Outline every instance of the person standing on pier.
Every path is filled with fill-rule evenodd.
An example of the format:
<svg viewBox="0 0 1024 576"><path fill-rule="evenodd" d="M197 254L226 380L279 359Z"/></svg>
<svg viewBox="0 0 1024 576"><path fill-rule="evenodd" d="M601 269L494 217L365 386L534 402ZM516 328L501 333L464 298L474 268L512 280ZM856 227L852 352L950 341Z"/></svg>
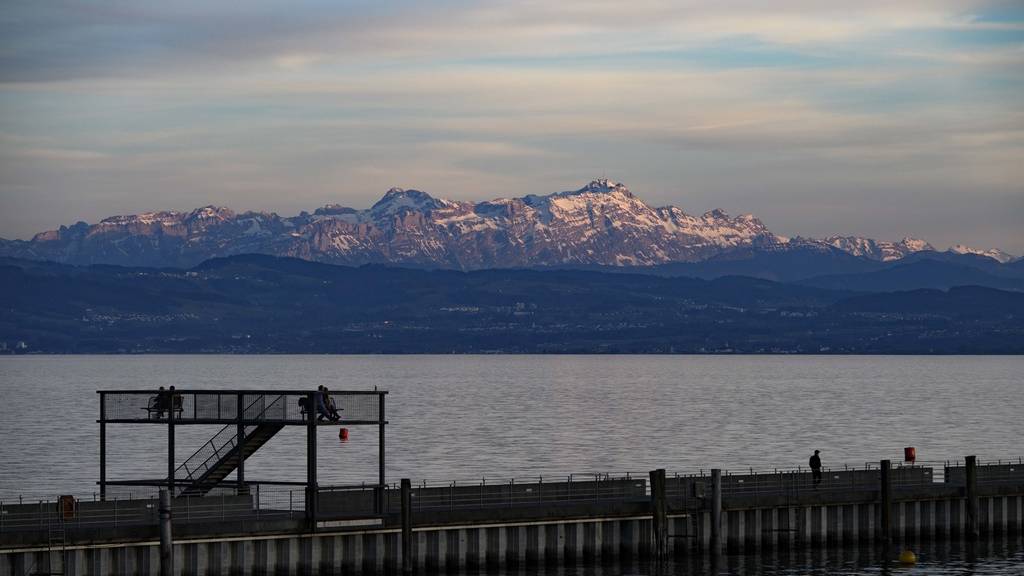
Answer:
<svg viewBox="0 0 1024 576"><path fill-rule="evenodd" d="M809 458L809 465L812 471L814 487L817 487L820 483L822 479L820 452L819 450L815 450L813 455Z"/></svg>

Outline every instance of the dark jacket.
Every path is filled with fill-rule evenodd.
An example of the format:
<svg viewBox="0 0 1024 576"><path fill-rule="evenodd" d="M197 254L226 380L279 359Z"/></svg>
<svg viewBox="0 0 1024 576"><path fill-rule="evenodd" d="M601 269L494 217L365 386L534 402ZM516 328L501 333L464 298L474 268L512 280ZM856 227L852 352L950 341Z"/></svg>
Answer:
<svg viewBox="0 0 1024 576"><path fill-rule="evenodd" d="M812 470L821 468L821 461L819 456L815 454L810 457L809 461L809 465Z"/></svg>

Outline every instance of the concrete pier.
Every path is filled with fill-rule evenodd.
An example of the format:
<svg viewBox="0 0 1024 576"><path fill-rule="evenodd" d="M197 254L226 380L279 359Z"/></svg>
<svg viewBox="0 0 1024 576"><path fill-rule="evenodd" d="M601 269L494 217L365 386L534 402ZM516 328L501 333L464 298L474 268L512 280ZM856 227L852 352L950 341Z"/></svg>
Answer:
<svg viewBox="0 0 1024 576"><path fill-rule="evenodd" d="M417 512L407 520L411 539L403 545L401 517L383 518L377 526L321 526L313 533L300 527L266 526L269 533L245 534L219 525L220 534L200 535L198 530L176 531L173 552L174 574L186 575L295 573L318 574L401 572L406 565L427 573L466 568L512 568L549 563L618 561L651 558L658 548L650 496L638 499L623 499L512 509ZM809 550L869 544L877 540L883 531L881 489L866 481L859 487L856 478L835 476L837 482L850 482L850 489L778 493L744 492L734 487L754 483L753 477L722 476L719 550L733 552L777 550ZM1006 481L976 486L977 518L972 525L965 486L936 483L917 486L896 485L892 492L890 537L894 543L963 539L975 525L981 539L1020 533L1024 527L1024 483ZM160 566L160 538L112 535L104 541L98 531L90 542L70 542L62 551L0 540L0 576L19 576L59 565L62 553L67 576L155 574ZM686 498L673 493L670 479L666 519L668 555L677 559L705 555L712 547L712 529L716 514L710 498L700 497L699 481L676 481L675 488L686 485ZM776 480L757 479L764 488Z"/></svg>

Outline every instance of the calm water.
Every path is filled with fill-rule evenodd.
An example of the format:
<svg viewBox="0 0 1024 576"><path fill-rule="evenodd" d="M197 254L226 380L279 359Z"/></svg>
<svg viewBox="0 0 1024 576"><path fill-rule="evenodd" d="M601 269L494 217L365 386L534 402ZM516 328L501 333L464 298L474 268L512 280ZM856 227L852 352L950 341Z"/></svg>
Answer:
<svg viewBox="0 0 1024 576"><path fill-rule="evenodd" d="M903 446L916 446L921 460L941 460L975 453L984 459L1024 456L1024 357L562 356L59 356L51 357L0 357L0 498L92 493L98 476L98 390L165 386L215 388L281 388L386 389L388 394L387 471L390 481L403 477L434 480L558 476L570 473L645 471L659 467L678 472L702 468L791 467L805 464L810 451L821 448L826 465L901 458ZM676 564L670 574L753 574L776 576L795 574L1024 574L1024 546L1018 537L969 549L957 544L921 548L919 566L905 569L878 551L836 551L764 557L728 556L719 564ZM161 426L109 426L109 477L156 478L166 473L166 439ZM353 428L346 443L322 427L318 454L322 484L376 481L376 428ZM301 427L283 431L246 464L249 479L304 480L305 442ZM551 575L653 574L649 566L559 567ZM216 427L180 427L178 437L179 462L216 431Z"/></svg>
<svg viewBox="0 0 1024 576"><path fill-rule="evenodd" d="M18 357L0 357L0 397L4 398L0 430L0 495L90 494L98 477L98 389L169 386L215 388L313 388L322 383L334 389L387 389L387 477L437 480L522 477L603 471L691 470L703 467L789 467L805 464L810 450L821 449L826 465L900 458L904 446L917 446L919 460L939 460L977 453L982 459L1024 456L1024 357L568 356L83 356ZM164 427L112 425L108 428L110 477L158 477L166 473ZM319 455L321 483L375 481L377 429L355 427L344 444L328 429L321 429ZM250 479L304 480L304 430L289 427L246 463ZM178 453L183 460L218 428L179 427Z"/></svg>

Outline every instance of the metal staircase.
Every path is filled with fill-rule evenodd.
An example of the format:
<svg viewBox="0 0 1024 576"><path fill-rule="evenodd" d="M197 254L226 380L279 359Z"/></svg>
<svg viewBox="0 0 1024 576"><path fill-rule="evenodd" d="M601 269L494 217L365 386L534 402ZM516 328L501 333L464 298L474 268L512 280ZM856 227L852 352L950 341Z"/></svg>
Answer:
<svg viewBox="0 0 1024 576"><path fill-rule="evenodd" d="M229 424L223 428L175 470L175 479L186 481L177 496L201 496L206 494L238 468L239 462L252 455L285 426L281 424L246 425L243 444L240 448L237 444L237 427ZM268 403L262 395L245 407L246 419L258 419L278 403L285 401L284 396L279 396Z"/></svg>

